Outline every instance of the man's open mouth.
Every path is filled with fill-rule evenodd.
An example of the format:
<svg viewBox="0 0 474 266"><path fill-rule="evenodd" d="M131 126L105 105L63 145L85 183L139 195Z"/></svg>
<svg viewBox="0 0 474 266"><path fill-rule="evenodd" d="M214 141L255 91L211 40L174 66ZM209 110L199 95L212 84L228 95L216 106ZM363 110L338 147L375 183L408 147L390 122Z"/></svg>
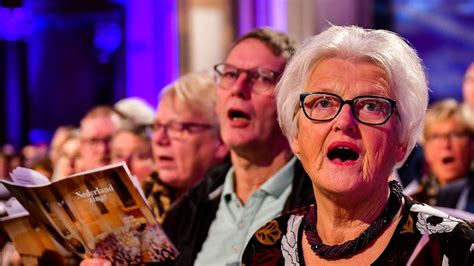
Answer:
<svg viewBox="0 0 474 266"><path fill-rule="evenodd" d="M239 110L229 110L228 113L228 117L232 120L250 120L250 115L246 113Z"/></svg>
<svg viewBox="0 0 474 266"><path fill-rule="evenodd" d="M158 160L163 161L173 161L173 157L169 156L160 156L159 155Z"/></svg>

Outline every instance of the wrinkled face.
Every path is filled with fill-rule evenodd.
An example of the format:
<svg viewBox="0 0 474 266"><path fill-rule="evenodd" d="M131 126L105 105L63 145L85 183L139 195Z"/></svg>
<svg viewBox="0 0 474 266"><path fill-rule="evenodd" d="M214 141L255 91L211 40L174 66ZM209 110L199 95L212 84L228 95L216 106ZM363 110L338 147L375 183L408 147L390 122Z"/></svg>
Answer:
<svg viewBox="0 0 474 266"><path fill-rule="evenodd" d="M155 131L152 138L153 155L156 163L161 180L172 187L183 190L192 186L203 177L208 169L221 161L227 154L227 149L214 128L199 128L197 127L185 129L180 133L173 129L170 125L174 127L188 123L207 125L211 124L210 118L194 110L189 109L186 105L174 98L169 97L161 101L155 119L155 124L165 125Z"/></svg>
<svg viewBox="0 0 474 266"><path fill-rule="evenodd" d="M469 169L470 162L474 159L474 141L471 136L467 134L467 130L463 124L457 118L453 117L436 123L435 123L430 126L427 132L427 139L424 148L426 160L430 166L432 171L443 185L444 184L466 175Z"/></svg>
<svg viewBox="0 0 474 266"><path fill-rule="evenodd" d="M81 163L82 170L86 170L104 166L110 163L110 143L114 134L115 134L118 129L118 125L113 121L111 117L95 117L84 120L81 126L81 145L80 149Z"/></svg>
<svg viewBox="0 0 474 266"><path fill-rule="evenodd" d="M464 78L463 87L463 97L464 101L468 103L472 106L474 106L474 63L472 64L471 64L466 73Z"/></svg>
<svg viewBox="0 0 474 266"><path fill-rule="evenodd" d="M345 104L339 114L332 121L318 122L309 120L300 109L297 115L297 119L299 130L292 143L292 147L295 153L299 155L305 169L311 178L314 188L324 193L343 195L347 193L352 197L363 197L381 187L387 187L388 178L396 162L402 160L406 150L405 146L400 144L398 135L399 119L395 112L384 125L368 125L358 122L354 116L349 105ZM345 100L350 100L359 96L379 96L394 99L385 71L373 63L362 61L351 61L335 58L330 58L324 60L313 68L308 85L305 89L306 92L326 92L338 95ZM368 104L365 108L372 108ZM324 108L325 103L321 103Z"/></svg>
<svg viewBox="0 0 474 266"><path fill-rule="evenodd" d="M151 150L151 145L139 136L127 131L121 131L114 136L111 145L111 160L113 163L118 162L125 161L130 169L131 173L136 176L140 183L144 183L148 178L154 169L154 165Z"/></svg>
<svg viewBox="0 0 474 266"><path fill-rule="evenodd" d="M264 93L255 93L252 88L256 83L250 80L248 73L241 73L235 81L233 85L226 89L219 87L217 93L217 111L221 127L221 134L224 141L231 150L236 149L250 147L264 147L277 138L284 138L277 123L277 114L274 93L274 86L277 84L272 84L272 89ZM283 57L274 55L269 48L256 39L247 39L235 46L230 52L225 63L241 69L250 70L258 68L264 68L280 74L283 70L287 60Z"/></svg>

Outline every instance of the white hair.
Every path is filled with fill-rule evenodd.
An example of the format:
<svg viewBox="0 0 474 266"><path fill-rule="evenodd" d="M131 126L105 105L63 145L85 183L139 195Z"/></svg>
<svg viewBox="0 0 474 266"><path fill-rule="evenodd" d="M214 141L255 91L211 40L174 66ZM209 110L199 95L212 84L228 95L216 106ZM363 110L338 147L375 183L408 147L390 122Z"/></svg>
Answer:
<svg viewBox="0 0 474 266"><path fill-rule="evenodd" d="M159 103L166 99L170 99L174 97L179 101L189 107L190 110L201 113L206 116L218 131L219 125L215 108L217 98L216 94L217 86L213 77L212 72L201 72L199 73L189 73L180 77L180 78L163 88L159 96Z"/></svg>
<svg viewBox="0 0 474 266"><path fill-rule="evenodd" d="M441 124L452 118L457 119L458 127L465 127L468 133L472 137L474 137L474 108L467 103L461 103L456 100L452 98L448 98L434 103L430 106L426 114L424 121L423 137L422 142L424 144L429 136L431 129L432 131L433 126Z"/></svg>
<svg viewBox="0 0 474 266"><path fill-rule="evenodd" d="M311 72L318 63L325 59L332 58L338 58L352 60L370 60L386 71L391 88L397 103L397 107L401 120L401 127L399 131L400 143L407 143L407 152L405 158L397 166L401 165L415 145L420 136L424 117L428 103L428 86L422 63L416 52L406 41L396 34L390 31L365 29L355 26L332 26L328 29L304 41L286 68L276 88L276 100L279 115L278 119L283 132L291 142L298 132L297 117L299 110L299 94L303 93L308 83Z"/></svg>
<svg viewBox="0 0 474 266"><path fill-rule="evenodd" d="M131 97L125 98L120 100L114 104L114 108L126 117L133 126L140 125L149 125L153 123L154 115L154 111L153 107L144 100L138 97Z"/></svg>

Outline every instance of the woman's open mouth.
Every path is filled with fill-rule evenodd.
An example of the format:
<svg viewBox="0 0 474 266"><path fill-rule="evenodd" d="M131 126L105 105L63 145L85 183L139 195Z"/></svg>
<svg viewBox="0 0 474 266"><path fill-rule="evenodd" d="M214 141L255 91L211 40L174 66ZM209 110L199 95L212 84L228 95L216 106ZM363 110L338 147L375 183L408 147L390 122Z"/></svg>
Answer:
<svg viewBox="0 0 474 266"><path fill-rule="evenodd" d="M359 151L358 147L351 143L333 143L329 148L328 150L327 157L330 161L338 163L343 162L354 162L358 160L360 156L359 155Z"/></svg>

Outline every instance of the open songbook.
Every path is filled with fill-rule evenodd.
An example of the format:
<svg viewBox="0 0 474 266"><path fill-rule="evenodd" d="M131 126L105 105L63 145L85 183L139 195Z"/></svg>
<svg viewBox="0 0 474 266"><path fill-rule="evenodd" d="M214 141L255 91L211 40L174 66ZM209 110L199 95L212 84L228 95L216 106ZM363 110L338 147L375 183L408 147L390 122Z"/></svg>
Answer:
<svg viewBox="0 0 474 266"><path fill-rule="evenodd" d="M102 258L110 260L114 264L135 264L157 262L176 258L178 252L165 234L159 223L155 219L149 207L137 188L132 181L129 171L125 163L119 163L73 175L67 178L51 183L39 173L29 169L19 167L12 172L9 180L2 180L5 186L29 213L37 221L49 232L54 239L66 248L83 258ZM18 210L16 216L21 216Z"/></svg>

